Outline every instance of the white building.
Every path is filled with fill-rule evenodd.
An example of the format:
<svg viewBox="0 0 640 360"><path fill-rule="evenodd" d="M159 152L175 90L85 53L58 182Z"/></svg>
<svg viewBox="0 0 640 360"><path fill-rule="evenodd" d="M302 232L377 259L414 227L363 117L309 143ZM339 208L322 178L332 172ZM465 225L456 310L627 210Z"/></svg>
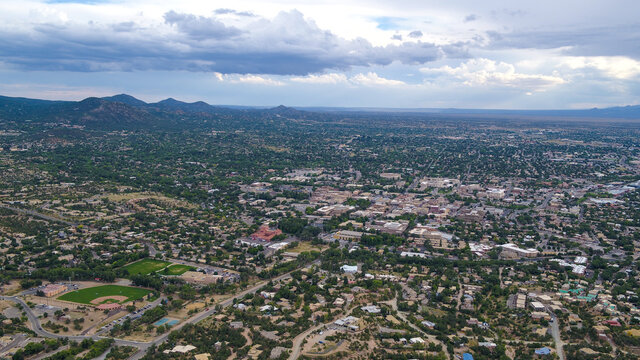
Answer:
<svg viewBox="0 0 640 360"><path fill-rule="evenodd" d="M497 245L502 248L502 252L503 256L509 258L532 257L536 257L540 252L536 249L531 248L527 249L523 249L512 243L501 245Z"/></svg>
<svg viewBox="0 0 640 360"><path fill-rule="evenodd" d="M368 306L364 306L360 309L371 314L377 314L381 312L381 310L378 306L374 305L370 305Z"/></svg>
<svg viewBox="0 0 640 360"><path fill-rule="evenodd" d="M350 266L352 265L343 265L341 268L341 269L344 273L353 274L358 272L358 266L356 265Z"/></svg>

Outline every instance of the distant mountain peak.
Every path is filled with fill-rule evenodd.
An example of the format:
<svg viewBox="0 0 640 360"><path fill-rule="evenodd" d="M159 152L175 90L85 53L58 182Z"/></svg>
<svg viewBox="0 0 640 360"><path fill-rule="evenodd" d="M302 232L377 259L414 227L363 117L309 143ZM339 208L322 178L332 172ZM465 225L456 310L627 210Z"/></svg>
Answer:
<svg viewBox="0 0 640 360"><path fill-rule="evenodd" d="M158 104L183 104L186 103L175 99L171 97L168 98L160 101L159 100Z"/></svg>
<svg viewBox="0 0 640 360"><path fill-rule="evenodd" d="M150 105L166 110L173 111L178 111L196 113L204 112L205 113L210 113L215 111L217 109L215 107L205 102L201 101L190 103L184 102L170 97L166 99Z"/></svg>
<svg viewBox="0 0 640 360"><path fill-rule="evenodd" d="M88 97L78 102L78 104L83 105L98 105L107 101L109 101L96 97Z"/></svg>
<svg viewBox="0 0 640 360"><path fill-rule="evenodd" d="M285 105L280 105L278 106L267 110L267 112L279 115L286 116L302 116L307 113L306 112L291 107L283 106Z"/></svg>
<svg viewBox="0 0 640 360"><path fill-rule="evenodd" d="M147 105L147 103L132 96L127 94L121 93L123 94L119 94L108 97L102 97L101 99L106 101L123 103L132 106L143 106Z"/></svg>

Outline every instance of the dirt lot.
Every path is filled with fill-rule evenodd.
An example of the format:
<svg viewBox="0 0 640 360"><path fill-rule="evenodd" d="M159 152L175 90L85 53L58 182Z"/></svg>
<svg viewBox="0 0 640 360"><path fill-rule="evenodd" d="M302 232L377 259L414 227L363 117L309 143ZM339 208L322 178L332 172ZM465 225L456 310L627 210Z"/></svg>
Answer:
<svg viewBox="0 0 640 360"><path fill-rule="evenodd" d="M132 192L134 193L111 194L107 195L108 201L116 202L120 202L134 200L140 200L151 199L167 203L173 206L176 206L188 208L193 208L195 205L188 203L188 202L170 198L156 193L152 193Z"/></svg>
<svg viewBox="0 0 640 360"><path fill-rule="evenodd" d="M336 350L344 348L346 346L346 342L342 342L338 347L338 343L326 340L326 337L338 334L338 330L324 330L321 335L318 333L313 334L307 338L307 342L301 350L301 354L324 355L328 355L335 352ZM320 345L319 341L324 342Z"/></svg>
<svg viewBox="0 0 640 360"><path fill-rule="evenodd" d="M2 285L0 288L0 294L7 296L15 295L15 294L19 293L22 289L19 283L19 282L14 280L9 283L10 284Z"/></svg>
<svg viewBox="0 0 640 360"><path fill-rule="evenodd" d="M307 241L303 242L304 241L300 241L296 247L292 249L288 249L284 251L295 253L307 252L312 251L318 251L320 252L329 247L327 246L316 246Z"/></svg>
<svg viewBox="0 0 640 360"><path fill-rule="evenodd" d="M52 324L60 326L57 330L57 334L70 335L79 335L84 334L92 330L92 332L102 324L107 317L103 312L93 311L92 309L82 310L69 310L64 312L64 316L58 318L53 314L56 310L46 311L35 308L34 311L37 315L42 315L46 312L48 317L44 318L41 318L42 325L48 330L55 333L56 331L51 327L44 325L50 321ZM78 328L74 327L77 320ZM65 327L68 329L65 331Z"/></svg>

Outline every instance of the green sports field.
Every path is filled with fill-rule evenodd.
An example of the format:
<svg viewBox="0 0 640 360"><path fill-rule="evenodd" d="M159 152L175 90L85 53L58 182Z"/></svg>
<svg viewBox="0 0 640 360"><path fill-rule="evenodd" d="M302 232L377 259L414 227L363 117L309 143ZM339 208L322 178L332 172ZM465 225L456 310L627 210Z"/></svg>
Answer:
<svg viewBox="0 0 640 360"><path fill-rule="evenodd" d="M103 297L114 296L122 296L127 298L126 300L118 301L104 299L106 300L99 303L111 302L109 303L119 302L121 303L140 299L151 292L150 290L139 288L129 287L117 285L103 285L95 287L86 288L70 292L63 295L57 298L61 300L85 304L92 304L92 300Z"/></svg>
<svg viewBox="0 0 640 360"><path fill-rule="evenodd" d="M186 272L195 270L195 268L191 266L179 264L174 264L158 272L158 274L165 275L181 275Z"/></svg>
<svg viewBox="0 0 640 360"><path fill-rule="evenodd" d="M139 275L137 274L147 275L153 272L155 272L164 268L171 264L170 262L146 258L135 262L123 267L129 272L130 275Z"/></svg>

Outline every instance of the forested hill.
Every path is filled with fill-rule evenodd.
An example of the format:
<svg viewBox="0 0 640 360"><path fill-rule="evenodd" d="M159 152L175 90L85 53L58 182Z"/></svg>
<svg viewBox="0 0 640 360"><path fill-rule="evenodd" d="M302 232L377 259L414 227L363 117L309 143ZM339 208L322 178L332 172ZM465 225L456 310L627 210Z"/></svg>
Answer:
<svg viewBox="0 0 640 360"><path fill-rule="evenodd" d="M78 102L72 101L52 101L0 96L0 122L11 122L20 123L24 122L45 123L50 123L62 125L80 125L88 128L109 129L155 128L168 128L195 127L223 121L241 121L245 119L266 119L293 116L303 119L307 113L282 106L271 109L235 109L210 105L204 102L187 103L170 98L156 103L147 103L126 94L122 94L103 98L91 97Z"/></svg>

